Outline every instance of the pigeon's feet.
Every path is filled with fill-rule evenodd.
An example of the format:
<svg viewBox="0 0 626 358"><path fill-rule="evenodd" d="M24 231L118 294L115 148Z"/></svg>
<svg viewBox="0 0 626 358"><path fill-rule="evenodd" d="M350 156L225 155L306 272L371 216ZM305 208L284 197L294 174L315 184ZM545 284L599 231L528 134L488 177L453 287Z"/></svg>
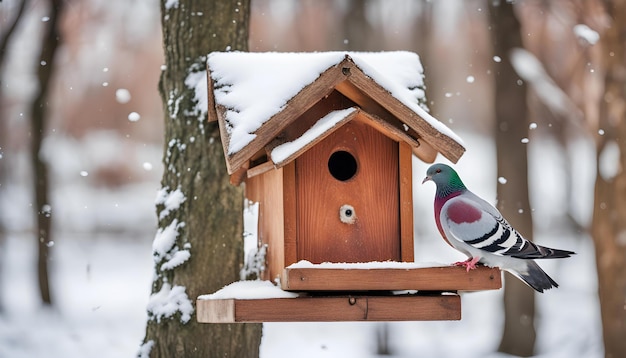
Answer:
<svg viewBox="0 0 626 358"><path fill-rule="evenodd" d="M462 266L466 268L466 272L468 272L472 269L476 269L476 265L480 259L480 257L474 257L472 258L468 258L466 261L456 262L452 265L457 266Z"/></svg>

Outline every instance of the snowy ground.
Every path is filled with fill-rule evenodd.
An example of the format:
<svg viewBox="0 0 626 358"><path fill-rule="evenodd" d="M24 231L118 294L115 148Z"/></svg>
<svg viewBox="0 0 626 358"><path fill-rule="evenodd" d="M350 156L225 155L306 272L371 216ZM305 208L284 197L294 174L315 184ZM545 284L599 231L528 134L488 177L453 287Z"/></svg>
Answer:
<svg viewBox="0 0 626 358"><path fill-rule="evenodd" d="M42 309L36 295L34 240L26 234L10 234L0 245L0 357L134 357L144 333L146 316L145 312L152 276L151 248L155 222L153 204L159 181L145 182L142 189L128 190L117 196L78 190L76 195L66 186L57 193L81 210L82 220L92 220L94 226L103 227L109 215L116 222L127 213L143 220L136 223L133 233L68 234L60 230L53 246L52 269L53 294L57 304L54 309ZM458 322L339 323L274 323L265 325L261 351L261 357L376 357L376 336L387 329L390 352L396 357L503 357L496 353L502 322L502 291L463 294L463 319ZM602 351L593 248L586 235L559 229L549 203L562 202L568 195L544 177L533 178L534 202L537 230L534 238L540 243L577 251L578 255L566 260L546 261L539 263L562 287L537 296L538 357L602 357ZM420 184L427 165L418 164L415 176L417 250L416 260L450 262L463 258L445 245L435 232L431 204L434 186ZM491 143L484 138L461 133L469 150L457 167L469 188L490 201L495 201L495 171ZM538 164L558 161L546 142L542 152L531 151ZM75 217L78 209L59 208L60 222L77 229L62 216ZM98 201L105 210L87 210L90 200ZM589 179L577 184L589 190ZM587 201L579 204L584 217ZM88 212L101 216L96 219L87 217Z"/></svg>
<svg viewBox="0 0 626 358"><path fill-rule="evenodd" d="M52 263L52 293L57 305L52 309L42 309L37 298L34 253L35 246L32 238L23 236L10 236L2 247L2 293L4 313L0 317L0 357L130 357L134 355L143 336L146 318L145 307L150 290L152 276L150 239L120 238L114 235L65 236L55 247Z"/></svg>

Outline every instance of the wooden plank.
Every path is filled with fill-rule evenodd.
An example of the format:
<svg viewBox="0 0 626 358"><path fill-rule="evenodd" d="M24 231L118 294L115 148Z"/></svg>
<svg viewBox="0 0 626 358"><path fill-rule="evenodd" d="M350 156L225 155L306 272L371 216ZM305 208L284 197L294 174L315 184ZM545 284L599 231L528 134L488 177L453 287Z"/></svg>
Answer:
<svg viewBox="0 0 626 358"><path fill-rule="evenodd" d="M370 98L382 106L393 115L400 119L410 127L416 130L424 140L432 145L438 151L451 161L456 163L465 150L463 146L444 134L440 132L429 123L412 110L398 100L391 96L389 92L369 77L364 74L356 65L351 69L348 81L363 92L367 94Z"/></svg>
<svg viewBox="0 0 626 358"><path fill-rule="evenodd" d="M203 323L285 322L320 322L355 321L414 321L457 320L461 319L461 303L460 298L457 294L424 296L420 295L385 296L346 296L252 299L196 300L198 322Z"/></svg>
<svg viewBox="0 0 626 358"><path fill-rule="evenodd" d="M412 157L411 148L406 142L399 142L399 185L400 225L400 243L401 261L406 262L414 262L414 228L412 178Z"/></svg>
<svg viewBox="0 0 626 358"><path fill-rule="evenodd" d="M413 147L412 149L414 154L425 163L433 163L437 157L438 151L430 144L422 140L419 147Z"/></svg>
<svg viewBox="0 0 626 358"><path fill-rule="evenodd" d="M391 113L375 101L368 95L364 93L352 83L346 79L345 81L338 83L335 88L339 92L361 107L366 112L374 115L387 121L397 120Z"/></svg>
<svg viewBox="0 0 626 358"><path fill-rule="evenodd" d="M285 268L281 280L282 289L292 291L359 291L380 290L384 291L399 290L442 291L466 291L498 289L502 287L500 270L496 268L490 268L482 266L468 272L463 267L451 266L435 267L404 269L387 268L383 269L337 269L315 268Z"/></svg>
<svg viewBox="0 0 626 358"><path fill-rule="evenodd" d="M295 96L289 100L284 109L280 112L276 114L267 121L255 132L256 138L250 143L239 151L227 156L229 174L236 170L247 160L254 154L275 138L282 130L294 121L320 100L332 92L337 83L344 81L346 77L342 68L354 66L352 62L345 59L338 64L331 67L321 74L316 80L305 87ZM230 138L226 132L226 136L222 136L222 142L228 142ZM225 118L221 115L218 122L224 122ZM220 112L218 108L218 117Z"/></svg>
<svg viewBox="0 0 626 358"><path fill-rule="evenodd" d="M196 313L198 322L213 323L230 323L234 322L235 316L235 300L231 299L224 299L220 300L197 300L196 303L197 308Z"/></svg>
<svg viewBox="0 0 626 358"><path fill-rule="evenodd" d="M376 116L377 115L370 114L360 109L358 118L368 124L372 126L392 139L398 142L402 142L406 143L412 147L417 148L420 146L420 142L416 139L409 135L404 131L398 128L392 124Z"/></svg>
<svg viewBox="0 0 626 358"><path fill-rule="evenodd" d="M208 117L208 121L211 122L215 121L218 119L215 105L214 90L213 82L211 77L211 73L207 62L206 70L207 68L207 83L208 87L207 91L208 99L207 107Z"/></svg>
<svg viewBox="0 0 626 358"><path fill-rule="evenodd" d="M238 167L233 167L229 159L228 149L230 138L230 134L228 129L224 120L226 108L220 105L215 106L216 115L218 119L218 124L223 151L227 168L228 174L232 174L236 172L248 161L244 160L240 162Z"/></svg>
<svg viewBox="0 0 626 358"><path fill-rule="evenodd" d="M246 177L249 178L262 174L270 170L276 169L275 168L274 163L270 162L272 161L268 161L251 168L246 171Z"/></svg>
<svg viewBox="0 0 626 358"><path fill-rule="evenodd" d="M230 175L230 180L231 185L238 186L241 184L246 176L249 165L249 162L246 162L241 168Z"/></svg>
<svg viewBox="0 0 626 358"><path fill-rule="evenodd" d="M461 320L461 301L459 295L452 295L418 296L399 296L392 300L391 297L373 297L368 299L368 321L422 321L445 320Z"/></svg>
<svg viewBox="0 0 626 358"><path fill-rule="evenodd" d="M372 99L369 95L364 93L349 80L345 80L337 85L335 89L363 109L364 113L371 115L379 119L402 132L415 140L420 139L420 134L400 120L379 103Z"/></svg>
<svg viewBox="0 0 626 358"><path fill-rule="evenodd" d="M283 180L283 170L273 170L260 175L250 178L246 180L245 193L246 198L255 202L259 202L258 235L258 239L261 245L268 244L267 256L268 268L262 275L262 279L269 280L273 280L281 275L285 266L283 241L284 233Z"/></svg>
<svg viewBox="0 0 626 358"><path fill-rule="evenodd" d="M274 272L275 276L280 276L282 273L282 268L297 262L297 227L296 208L297 204L296 187L296 173L295 162L293 162L280 169L283 171L283 194L284 236L283 235L284 241L283 258L284 266L280 267L281 271Z"/></svg>

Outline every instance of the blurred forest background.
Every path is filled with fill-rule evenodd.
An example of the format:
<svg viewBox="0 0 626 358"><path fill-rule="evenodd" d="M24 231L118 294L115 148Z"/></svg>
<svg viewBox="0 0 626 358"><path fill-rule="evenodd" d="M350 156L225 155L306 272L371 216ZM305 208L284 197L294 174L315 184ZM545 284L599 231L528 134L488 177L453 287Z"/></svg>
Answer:
<svg viewBox="0 0 626 358"><path fill-rule="evenodd" d="M133 339L93 342L78 330L78 317L65 327L90 345L93 356L102 355L100 346L133 352L133 342L139 343L145 323L145 303L150 292L151 244L157 224L154 201L163 169L163 106L157 88L163 64L160 5L157 0L1 0L0 9L0 353L22 351L2 346L25 338L24 347L34 342L23 337L31 328L16 323L26 317L39 315L42 302L66 311L79 310L113 317L98 327L104 332L127 326L123 318L133 317ZM523 214L533 218L535 236L568 233L586 242L560 248L593 250L594 241L601 279L581 277L595 297L576 314L588 318L589 330L601 330L598 318L603 318L605 352L626 352L624 334L626 327L626 199L624 171L625 150L626 6L623 1L516 1L508 15L490 0L392 1L327 0L317 1L251 0L249 51L407 50L419 53L425 68L428 104L433 115L480 148L484 158L466 166L467 176L481 178L486 192L500 195L516 172L502 172L502 160L513 161L522 174L528 168L530 209ZM504 151L497 140L504 131L496 97L501 89L496 78L510 66L522 93L513 110L525 114L522 125L526 133L514 133L529 156L495 160ZM126 292L133 287L138 293L130 298L120 293L109 307L94 304L107 291ZM506 346L506 339L497 337L502 351L520 355L533 355L535 332L521 352ZM500 47L511 31L507 24L518 24L519 49ZM602 343L592 340L577 343L591 356L603 355ZM417 240L439 239L423 227L416 227ZM126 262L141 267L128 276L133 282L122 282ZM81 272L82 286L68 281L69 272ZM533 326L533 318L518 312L517 323ZM88 285L99 279L108 283L96 289ZM56 340L52 328L42 336ZM52 312L51 321L65 317ZM577 276L556 281L577 281ZM475 167L484 161L485 169Z"/></svg>

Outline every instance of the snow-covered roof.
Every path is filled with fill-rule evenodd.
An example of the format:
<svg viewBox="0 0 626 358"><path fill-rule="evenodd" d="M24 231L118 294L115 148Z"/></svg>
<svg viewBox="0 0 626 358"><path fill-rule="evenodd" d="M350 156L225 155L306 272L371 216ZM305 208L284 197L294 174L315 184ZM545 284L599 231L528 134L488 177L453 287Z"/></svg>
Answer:
<svg viewBox="0 0 626 358"><path fill-rule="evenodd" d="M280 157L285 164L294 158L320 135L343 123L352 111L333 113L356 106L371 118L380 119L407 134L404 138L410 139L416 155L426 161L433 161L438 151L452 161L457 161L464 151L462 141L457 135L427 112L423 78L423 69L417 54L403 51L370 53L354 52L285 53L215 52L208 55L209 120L219 120L220 128L229 172L233 173L246 166L249 160L265 149L268 153L268 162ZM310 125L311 130L305 130L305 138L281 138L282 142L276 143L276 139L299 118L336 90L354 103L341 108L331 108Z"/></svg>

